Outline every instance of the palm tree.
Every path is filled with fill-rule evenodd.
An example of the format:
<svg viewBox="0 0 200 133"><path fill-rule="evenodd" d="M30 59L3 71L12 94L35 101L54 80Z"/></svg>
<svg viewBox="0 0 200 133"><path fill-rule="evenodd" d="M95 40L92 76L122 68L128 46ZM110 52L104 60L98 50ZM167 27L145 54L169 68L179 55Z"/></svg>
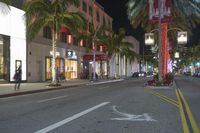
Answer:
<svg viewBox="0 0 200 133"><path fill-rule="evenodd" d="M133 46L131 43L124 41L125 35L125 29L121 28L120 28L118 32L118 33L113 32L113 31L108 34L103 40L102 38L102 42L106 45L107 49L107 55L112 59L116 59L117 65L119 65L120 57L121 59L124 55L125 56L131 60L133 60L136 56L135 57L136 53L130 49L134 47ZM119 66L117 70L115 70L118 75L119 73ZM108 68L107 70L109 70Z"/></svg>
<svg viewBox="0 0 200 133"><path fill-rule="evenodd" d="M200 2L196 0L189 0L185 1L179 0L172 0L172 9L171 14L173 18L173 22L169 24L169 27L178 27L182 29L187 29L187 31L190 31L191 27L195 27L198 22L199 24L200 20L199 21L200 13L200 7L199 9ZM149 0L129 0L127 3L127 8L128 6L127 13L127 14L131 23L134 28L141 24L142 27L149 31L151 29L155 29L156 25L149 25L148 22L149 17L148 16L148 4Z"/></svg>
<svg viewBox="0 0 200 133"><path fill-rule="evenodd" d="M85 25L84 22L84 18L82 14L78 12L73 12L67 11L68 6L70 5L79 6L79 0L36 0L32 1L28 1L24 3L23 8L26 12L27 24L27 35L28 41L31 41L44 26L50 26L50 27L52 31L52 47L53 51L52 66L52 84L55 85L57 84L56 77L56 69L55 65L56 53L57 50L56 47L59 41L58 37L60 32L61 27L65 27L69 29L73 33L77 32L79 28L83 27Z"/></svg>
<svg viewBox="0 0 200 133"><path fill-rule="evenodd" d="M131 65L131 62L135 61L137 59L138 60L139 59L139 55L137 54L136 53L136 52L127 47L127 48L122 49L121 54L120 53L121 57L125 57L125 63L126 69L125 67L126 72L125 70L125 75L127 75L127 73L128 67L127 69L128 65L128 59Z"/></svg>
<svg viewBox="0 0 200 133"><path fill-rule="evenodd" d="M90 49L93 49L93 57L94 55L93 60L94 64L93 75L93 80L96 80L95 73L95 63L96 63L95 59L96 53L95 53L97 45L101 43L102 43L102 39L106 38L105 37L106 28L103 26L95 26L93 22L93 21L90 23L88 23L88 29L83 30L77 34L76 38L77 40L75 41L80 42L80 40L84 40L85 44L86 52L89 52Z"/></svg>

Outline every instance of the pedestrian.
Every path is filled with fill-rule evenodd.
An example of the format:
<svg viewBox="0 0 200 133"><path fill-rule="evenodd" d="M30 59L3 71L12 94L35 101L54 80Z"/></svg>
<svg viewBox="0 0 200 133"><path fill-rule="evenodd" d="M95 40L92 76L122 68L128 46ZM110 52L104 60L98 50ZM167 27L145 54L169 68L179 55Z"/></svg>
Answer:
<svg viewBox="0 0 200 133"><path fill-rule="evenodd" d="M58 84L60 81L60 71L58 67L56 69L56 80Z"/></svg>
<svg viewBox="0 0 200 133"><path fill-rule="evenodd" d="M20 89L20 85L21 81L22 71L21 66L19 66L15 73L14 77L15 81L15 88L13 89L18 90Z"/></svg>

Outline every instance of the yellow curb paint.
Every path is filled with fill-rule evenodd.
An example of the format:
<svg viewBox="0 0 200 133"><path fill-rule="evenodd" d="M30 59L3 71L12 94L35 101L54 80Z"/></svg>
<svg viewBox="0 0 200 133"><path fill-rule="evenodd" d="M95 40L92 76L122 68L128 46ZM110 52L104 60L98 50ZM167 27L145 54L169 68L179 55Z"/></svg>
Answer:
<svg viewBox="0 0 200 133"><path fill-rule="evenodd" d="M174 105L179 108L179 106L178 102L166 96L151 90L147 88L145 88L145 91L147 91L153 95L158 97L167 102Z"/></svg>
<svg viewBox="0 0 200 133"><path fill-rule="evenodd" d="M186 120L183 109L183 106L181 102L180 98L178 94L178 92L176 89L176 95L178 100L180 112L180 114L182 122L183 129L183 133L189 133L189 130Z"/></svg>
<svg viewBox="0 0 200 133"><path fill-rule="evenodd" d="M167 102L179 108L179 107L178 103L175 103L170 100L167 99L163 97L158 94L154 93L152 93L153 95L158 97Z"/></svg>
<svg viewBox="0 0 200 133"><path fill-rule="evenodd" d="M173 99L159 93L155 92L153 93L157 93L155 94L159 95L164 98L172 102L173 102L173 103L178 105L178 102Z"/></svg>
<svg viewBox="0 0 200 133"><path fill-rule="evenodd" d="M191 123L194 133L200 133L200 131L193 116L191 111L190 110L190 109L187 102L186 101L186 100L183 95L181 91L180 90L179 88L178 90L180 95L183 101L186 108L187 113L189 117L189 119Z"/></svg>

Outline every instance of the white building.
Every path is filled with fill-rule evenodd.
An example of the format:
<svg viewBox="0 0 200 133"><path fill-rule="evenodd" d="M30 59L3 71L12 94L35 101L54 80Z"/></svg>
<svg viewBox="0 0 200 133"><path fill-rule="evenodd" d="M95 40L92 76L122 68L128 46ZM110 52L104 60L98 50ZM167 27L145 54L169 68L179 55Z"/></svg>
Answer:
<svg viewBox="0 0 200 133"><path fill-rule="evenodd" d="M24 16L25 12L19 9L12 6L11 5L9 9L4 3L0 2L0 8L1 6L0 13L0 81L9 81L7 82L13 81L13 76L17 68L21 65L22 69L22 80L25 81L27 80L27 54L26 33L26 29L25 20Z"/></svg>
<svg viewBox="0 0 200 133"><path fill-rule="evenodd" d="M139 63L137 59L133 60L135 61L129 61L131 60L124 58L126 57L121 57L120 59L119 55L116 55L115 57L114 55L110 61L110 77L120 78L121 77L131 76L133 72L138 72L139 70ZM139 54L139 42L132 36L126 36L124 40L125 41L130 43L135 47L131 50L135 51L135 53Z"/></svg>

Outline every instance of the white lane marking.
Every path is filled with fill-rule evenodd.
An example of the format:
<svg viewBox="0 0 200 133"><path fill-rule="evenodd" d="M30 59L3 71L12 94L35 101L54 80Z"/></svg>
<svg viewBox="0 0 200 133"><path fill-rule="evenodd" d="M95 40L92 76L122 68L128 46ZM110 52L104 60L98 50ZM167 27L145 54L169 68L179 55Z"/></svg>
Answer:
<svg viewBox="0 0 200 133"><path fill-rule="evenodd" d="M123 81L125 79L119 79L117 80L111 80L98 82L92 82L85 85L95 85L109 83L114 82Z"/></svg>
<svg viewBox="0 0 200 133"><path fill-rule="evenodd" d="M97 88L101 90L102 89L109 88L111 86L103 86L105 87Z"/></svg>
<svg viewBox="0 0 200 133"><path fill-rule="evenodd" d="M119 112L116 108L116 106L113 106L113 109L114 113L121 116L120 118L111 118L111 120L118 120L122 121L120 120L133 121L141 121L154 122L158 120L153 119L148 113L144 113L141 115L137 115L125 113Z"/></svg>
<svg viewBox="0 0 200 133"><path fill-rule="evenodd" d="M61 96L53 98L41 100L38 101L38 103L46 102L49 101L63 98L68 97L67 95L63 95L65 96Z"/></svg>
<svg viewBox="0 0 200 133"><path fill-rule="evenodd" d="M39 130L34 133L46 133L65 124L82 116L92 111L97 109L110 103L111 102L106 102L102 103L86 110L74 115L63 120L49 126L40 130Z"/></svg>

